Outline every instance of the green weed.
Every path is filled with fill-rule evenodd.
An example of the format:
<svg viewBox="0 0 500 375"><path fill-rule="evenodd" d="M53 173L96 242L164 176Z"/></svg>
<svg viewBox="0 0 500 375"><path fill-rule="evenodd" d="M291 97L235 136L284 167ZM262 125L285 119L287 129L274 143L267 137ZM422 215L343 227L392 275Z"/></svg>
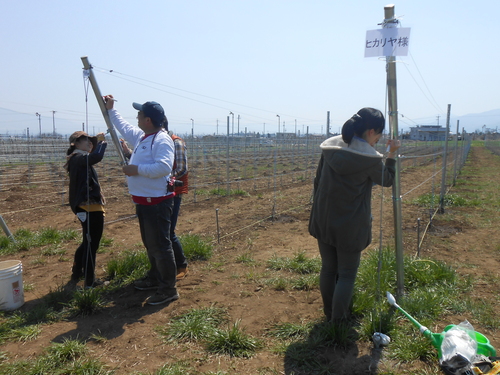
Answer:
<svg viewBox="0 0 500 375"><path fill-rule="evenodd" d="M0 255L7 255L14 254L21 251L25 251L35 247L41 247L47 245L56 245L65 241L74 240L77 236L77 231L73 230L65 230L61 231L51 228L46 228L39 231L32 231L25 229L21 229L13 234L14 241L4 236L0 237Z"/></svg>
<svg viewBox="0 0 500 375"><path fill-rule="evenodd" d="M209 337L206 342L207 350L213 353L220 354L225 354L234 357L243 357L247 358L253 356L258 349L262 347L262 343L257 339L247 334L240 325L240 321L238 320L231 326L226 329L222 329L216 330L214 334Z"/></svg>
<svg viewBox="0 0 500 375"><path fill-rule="evenodd" d="M90 315L102 309L106 305L102 297L102 291L95 288L91 288L75 292L73 300L70 302L70 306L76 315Z"/></svg>
<svg viewBox="0 0 500 375"><path fill-rule="evenodd" d="M61 343L54 343L46 349L45 353L35 359L14 362L10 363L6 361L0 364L0 372L4 374L15 375L63 374L81 374L104 375L112 374L112 370L107 370L104 364L97 360L90 357L85 344L76 340L65 340Z"/></svg>
<svg viewBox="0 0 500 375"><path fill-rule="evenodd" d="M318 273L321 267L321 260L318 258L308 258L305 254L305 252L299 252L292 258L283 257L279 257L275 255L267 262L268 268L276 270L285 270L302 274Z"/></svg>
<svg viewBox="0 0 500 375"><path fill-rule="evenodd" d="M178 237L182 245L184 253L187 259L192 261L195 260L207 260L211 258L213 251L213 247L212 243L201 238L201 236L194 234L186 234Z"/></svg>
<svg viewBox="0 0 500 375"><path fill-rule="evenodd" d="M128 284L145 276L150 267L149 259L145 250L133 251L128 250L121 253L119 257L109 261L106 266L108 277L124 284Z"/></svg>
<svg viewBox="0 0 500 375"><path fill-rule="evenodd" d="M215 331L222 323L227 321L227 313L225 309L212 306L207 308L193 309L183 314L173 318L170 324L165 327L158 327L157 330L160 334L166 337L168 341L194 341L205 340L214 335Z"/></svg>

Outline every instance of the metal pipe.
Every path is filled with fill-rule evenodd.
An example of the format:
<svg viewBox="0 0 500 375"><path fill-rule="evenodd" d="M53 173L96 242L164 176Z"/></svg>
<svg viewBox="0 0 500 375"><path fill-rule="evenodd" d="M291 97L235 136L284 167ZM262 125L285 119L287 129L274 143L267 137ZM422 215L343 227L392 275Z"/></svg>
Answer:
<svg viewBox="0 0 500 375"><path fill-rule="evenodd" d="M421 220L420 216L417 220L417 257L420 257L420 228Z"/></svg>
<svg viewBox="0 0 500 375"><path fill-rule="evenodd" d="M459 153L458 152L458 147L459 127L459 120L457 120L456 134L455 143L454 149L455 149L454 167L453 178L453 184L451 185L455 186L456 182L457 172L457 165Z"/></svg>
<svg viewBox="0 0 500 375"><path fill-rule="evenodd" d="M451 104L448 104L447 115L446 129L444 149L444 153L442 161L442 175L440 195L440 202L439 213L444 214L444 201L446 186L447 163L448 140L449 127L451 107Z"/></svg>
<svg viewBox="0 0 500 375"><path fill-rule="evenodd" d="M220 244L220 235L219 218L219 208L216 208L216 218L217 234L218 244Z"/></svg>
<svg viewBox="0 0 500 375"><path fill-rule="evenodd" d="M2 216L0 214L0 225L2 228L7 237L9 238L15 243L16 241L14 237L10 231Z"/></svg>
<svg viewBox="0 0 500 375"><path fill-rule="evenodd" d="M226 154L226 165L227 185L227 195L229 198L230 194L230 170L229 166L230 158L230 149L229 142L230 138L229 137L230 133L229 122L229 116L227 116L227 135Z"/></svg>

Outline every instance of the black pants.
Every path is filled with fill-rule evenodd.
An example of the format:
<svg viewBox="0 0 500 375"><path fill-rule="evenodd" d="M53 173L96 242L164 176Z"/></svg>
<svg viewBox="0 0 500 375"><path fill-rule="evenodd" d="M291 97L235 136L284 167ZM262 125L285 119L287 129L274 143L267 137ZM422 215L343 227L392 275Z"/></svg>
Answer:
<svg viewBox="0 0 500 375"><path fill-rule="evenodd" d="M164 294L172 294L176 293L176 276L177 272L174 253L170 239L170 227L173 203L173 199L170 198L153 205L136 205L136 211L140 226L141 235L143 243L146 248L151 267L148 273L148 278L152 281L158 282L158 292Z"/></svg>
<svg viewBox="0 0 500 375"><path fill-rule="evenodd" d="M72 272L72 280L78 280L82 277L85 277L85 286L92 286L93 284L95 275L96 255L99 246L103 231L104 219L104 214L102 211L88 212L83 211L77 214L81 216L85 215L83 218L79 217L82 228L82 242L76 250Z"/></svg>

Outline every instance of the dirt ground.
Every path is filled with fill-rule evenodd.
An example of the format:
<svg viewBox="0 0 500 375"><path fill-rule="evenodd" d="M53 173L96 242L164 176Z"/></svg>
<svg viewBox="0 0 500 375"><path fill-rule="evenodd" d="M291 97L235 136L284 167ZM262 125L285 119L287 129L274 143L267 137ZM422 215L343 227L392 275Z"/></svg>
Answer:
<svg viewBox="0 0 500 375"><path fill-rule="evenodd" d="M292 374L285 366L283 355L274 354L270 348L261 349L254 357L247 359L210 355L197 345L174 345L165 343L155 330L157 326L167 325L172 317L193 308L207 307L213 304L227 308L232 322L240 320L247 333L257 337L264 337L266 329L279 322L306 322L322 318L322 304L319 291L276 291L252 276L266 273L266 262L274 255L292 257L302 250L310 257L318 257L317 245L307 230L312 185L308 182L297 182L281 188L277 195L272 189L250 192L250 196L199 198L196 203L190 201L182 205L177 234L193 233L214 239L214 257L208 261L191 262L189 275L177 284L181 299L167 306L150 306L143 303L149 294L129 286L112 295L106 308L92 316L80 317L43 326L41 335L35 340L27 342L11 342L0 346L0 351L8 353L9 360L35 358L52 342L60 342L65 338L89 339L93 333L106 337L105 341L87 341L92 352L118 374L154 371L166 363L188 360L195 371L202 373L222 371L233 374ZM475 295L489 299L497 297L497 287L491 280L498 280L499 258L499 228L494 223L486 224L481 220L482 208L451 208L443 215L436 215L431 228L427 231L420 251L421 255L449 262L462 274L475 273ZM52 202L44 202L42 188L28 189L19 186L0 192L0 212L12 232L22 228L33 230L50 227L58 229L78 229L79 225L68 207L60 205L61 197L54 197ZM43 296L68 281L76 243L68 244L65 259L55 256L42 256L39 248L10 256L1 256L0 260L19 259L23 264L23 282L28 286L21 311L32 309ZM116 188L108 197L104 238L113 239L113 245L97 257L98 277L105 277L104 266L121 251L141 243L137 219L133 218L134 208L121 181L100 181L106 191L112 183ZM429 178L437 168L431 163L426 166L405 169L401 174L404 252L415 256L417 249L417 219L421 218L422 234L429 217L428 210L409 203L414 198L437 188ZM332 348L328 356L332 363L338 363L338 374L358 374L377 373L372 343L360 341L346 351ZM381 219L383 245L394 246L394 227L391 190L375 187L373 201L373 243L366 251L378 248ZM483 147L472 147L467 168L500 170L500 157L493 158ZM448 316L429 329L439 333L448 323L457 324L466 318L476 324L473 316L454 316L452 322ZM494 347L500 348L500 334L475 324L476 329L487 336ZM395 364L392 370L413 372L422 365L417 362L409 365ZM257 261L252 265L237 262L237 257L248 252ZM216 209L219 209L220 244L217 243ZM487 179L500 185L500 174L492 173ZM35 210L29 208L34 205L43 207Z"/></svg>

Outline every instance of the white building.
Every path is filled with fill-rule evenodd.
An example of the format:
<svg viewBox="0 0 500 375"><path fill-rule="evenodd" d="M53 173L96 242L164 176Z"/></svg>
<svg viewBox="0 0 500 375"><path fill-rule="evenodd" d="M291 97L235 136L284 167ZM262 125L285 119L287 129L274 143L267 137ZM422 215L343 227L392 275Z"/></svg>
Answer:
<svg viewBox="0 0 500 375"><path fill-rule="evenodd" d="M446 138L446 128L436 125L418 125L415 127L410 127L410 140L431 141L444 141Z"/></svg>

